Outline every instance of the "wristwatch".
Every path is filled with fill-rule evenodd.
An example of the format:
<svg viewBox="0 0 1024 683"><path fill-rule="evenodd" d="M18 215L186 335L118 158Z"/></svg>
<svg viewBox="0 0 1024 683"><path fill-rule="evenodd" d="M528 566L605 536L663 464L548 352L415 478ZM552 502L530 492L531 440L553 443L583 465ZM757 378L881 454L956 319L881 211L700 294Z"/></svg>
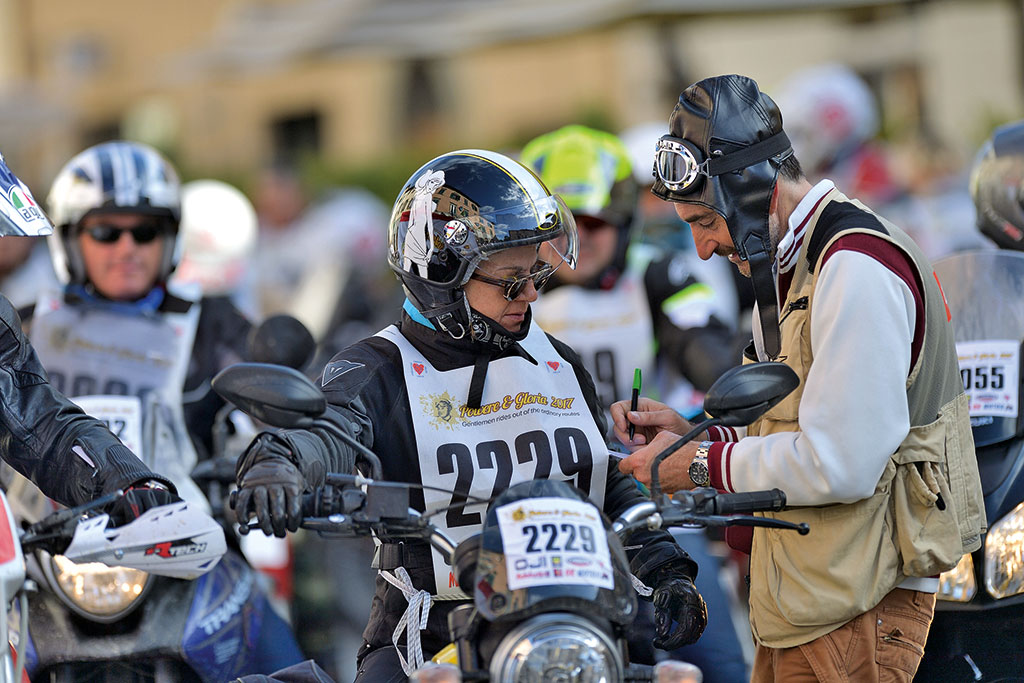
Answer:
<svg viewBox="0 0 1024 683"><path fill-rule="evenodd" d="M705 440L701 442L698 447L694 458L689 467L688 472L690 478L694 485L701 487L709 485L710 479L710 473L707 462L710 448L713 442Z"/></svg>

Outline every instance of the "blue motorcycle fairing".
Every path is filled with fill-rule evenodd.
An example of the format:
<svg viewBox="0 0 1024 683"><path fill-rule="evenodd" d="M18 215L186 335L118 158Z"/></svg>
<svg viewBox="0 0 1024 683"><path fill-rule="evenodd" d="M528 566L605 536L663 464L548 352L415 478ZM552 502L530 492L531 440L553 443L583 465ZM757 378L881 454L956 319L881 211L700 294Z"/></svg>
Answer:
<svg viewBox="0 0 1024 683"><path fill-rule="evenodd" d="M195 580L196 587L181 641L182 656L205 681L223 681L242 674L257 673L257 659L255 650L265 610L271 608L256 586L257 576L241 557L229 551L214 569Z"/></svg>

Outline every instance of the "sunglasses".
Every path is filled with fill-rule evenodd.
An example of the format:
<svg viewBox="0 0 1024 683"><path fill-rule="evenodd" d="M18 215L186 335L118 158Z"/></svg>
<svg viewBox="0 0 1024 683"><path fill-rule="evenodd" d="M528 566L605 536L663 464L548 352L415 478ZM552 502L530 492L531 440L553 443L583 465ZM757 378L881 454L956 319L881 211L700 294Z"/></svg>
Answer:
<svg viewBox="0 0 1024 683"><path fill-rule="evenodd" d="M118 242L124 232L129 233L136 244L148 244L164 233L162 227L156 224L144 224L129 229L106 225L97 225L82 230L95 241L104 244L112 244Z"/></svg>
<svg viewBox="0 0 1024 683"><path fill-rule="evenodd" d="M476 270L470 277L485 283L504 288L504 298L509 301L513 301L519 297L525 289L528 282L532 280L536 289L539 290L543 288L555 271L554 267L540 260L531 270L530 274L516 278L495 278L484 275Z"/></svg>

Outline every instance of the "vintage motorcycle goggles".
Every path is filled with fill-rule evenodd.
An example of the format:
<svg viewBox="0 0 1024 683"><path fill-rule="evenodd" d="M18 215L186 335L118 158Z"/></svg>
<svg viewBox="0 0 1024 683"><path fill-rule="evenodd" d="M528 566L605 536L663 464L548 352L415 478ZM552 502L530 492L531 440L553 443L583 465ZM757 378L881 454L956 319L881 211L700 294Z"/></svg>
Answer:
<svg viewBox="0 0 1024 683"><path fill-rule="evenodd" d="M516 278L494 278L483 274L476 270L469 278L504 288L504 298L509 301L513 301L521 295L529 281L532 280L536 289L541 290L546 284L557 268L543 261L537 261L528 275Z"/></svg>
<svg viewBox="0 0 1024 683"><path fill-rule="evenodd" d="M151 242L163 233L163 227L156 223L147 223L129 229L106 225L96 225L89 228L85 228L81 231L89 235L94 241L104 244L113 244L120 240L122 232L128 232L136 244L146 244Z"/></svg>
<svg viewBox="0 0 1024 683"><path fill-rule="evenodd" d="M729 154L723 154L718 150L709 157L694 143L686 139L665 135L656 142L654 172L657 178L671 191L678 194L687 194L697 191L702 185L704 179L742 169L784 152L791 147L786 133L781 131L761 141Z"/></svg>

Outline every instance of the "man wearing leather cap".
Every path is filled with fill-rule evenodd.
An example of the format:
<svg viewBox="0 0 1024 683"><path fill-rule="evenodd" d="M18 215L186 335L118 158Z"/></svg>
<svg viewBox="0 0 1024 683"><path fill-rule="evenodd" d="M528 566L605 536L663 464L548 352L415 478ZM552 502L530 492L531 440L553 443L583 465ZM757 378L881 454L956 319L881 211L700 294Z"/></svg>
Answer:
<svg viewBox="0 0 1024 683"><path fill-rule="evenodd" d="M912 240L899 228L842 194L829 179L811 186L794 157L776 104L749 78L734 75L705 79L684 90L669 120L669 133L658 142L653 193L674 204L679 217L690 223L697 251L704 260L720 253L751 278L755 293L754 337L743 362L779 361L788 364L800 378L798 389L744 431L713 427L699 445L687 444L670 456L660 470L662 485L670 491L709 485L728 492L778 488L785 490L790 508L767 516L810 525L810 535L760 528L753 531L750 573L750 623L757 646L752 680L911 680L919 663L934 609L937 576L979 546L985 524L980 484L948 311L935 272ZM616 435L634 451L619 468L647 482L650 461L691 426L658 402L644 401L634 413L624 401L612 406ZM629 421L639 428L632 443L626 435Z"/></svg>

